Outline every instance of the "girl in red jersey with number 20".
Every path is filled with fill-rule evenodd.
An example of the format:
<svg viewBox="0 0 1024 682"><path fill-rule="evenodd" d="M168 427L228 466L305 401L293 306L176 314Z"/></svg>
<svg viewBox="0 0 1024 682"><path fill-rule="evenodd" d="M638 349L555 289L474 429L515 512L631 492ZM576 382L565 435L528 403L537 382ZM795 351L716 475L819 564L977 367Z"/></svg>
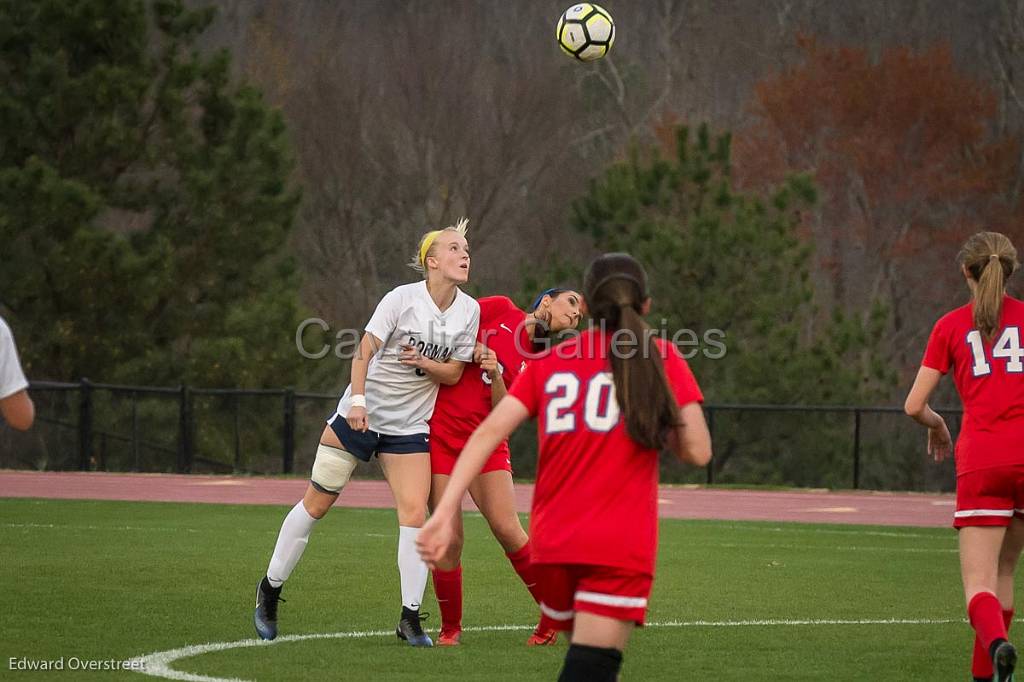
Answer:
<svg viewBox="0 0 1024 682"><path fill-rule="evenodd" d="M610 682L617 679L623 650L634 625L643 623L653 578L657 540L658 450L666 446L685 461L704 466L711 457L710 439L700 405L703 396L685 361L674 347L651 335L643 317L650 309L646 274L640 264L626 253L602 255L591 264L585 278L585 303L596 326L555 347L547 356L531 362L465 445L434 514L422 530L417 543L424 560L431 565L444 557L454 539L454 519L464 493L495 447L529 416L538 417L539 460L530 523L532 558L540 585L542 623L572 633L560 681Z"/></svg>
<svg viewBox="0 0 1024 682"><path fill-rule="evenodd" d="M960 261L973 301L944 315L933 328L917 378L906 400L905 412L928 429L928 452L939 462L951 453L951 436L943 419L928 406L928 399L943 375L952 369L955 384L963 404L964 416L956 448L957 499L953 526L958 529L962 578L969 619L976 633L972 669L974 680L1012 681L1017 653L1006 637L1013 614L1013 574L1024 544L1024 348L1020 334L1024 324L1024 303L1005 294L1005 282L1018 267L1017 252L1006 235L985 231L969 237L960 254Z"/></svg>

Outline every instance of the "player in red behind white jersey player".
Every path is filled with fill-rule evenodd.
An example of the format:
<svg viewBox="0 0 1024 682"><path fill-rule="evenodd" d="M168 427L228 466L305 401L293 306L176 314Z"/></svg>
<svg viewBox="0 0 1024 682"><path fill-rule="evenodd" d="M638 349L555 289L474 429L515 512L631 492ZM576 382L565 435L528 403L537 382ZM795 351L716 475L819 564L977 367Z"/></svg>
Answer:
<svg viewBox="0 0 1024 682"><path fill-rule="evenodd" d="M527 314L505 296L478 298L481 312L478 336L478 367L469 367L457 384L440 388L430 424L430 449L432 472L431 505L440 501L458 456L469 437L505 394L530 359L542 351L542 343L534 349L535 342L576 326L580 318L581 294L568 288L550 288L537 297ZM518 575L535 598L539 600L536 581L530 559L530 543L516 512L509 444L506 439L499 444L469 487L469 492ZM462 614L462 521L460 513L456 519L456 540L449 554L438 562L433 571L434 590L440 607L442 624L437 644L443 646L459 645L461 636ZM527 641L529 645L553 644L557 637L556 631L538 628Z"/></svg>
<svg viewBox="0 0 1024 682"><path fill-rule="evenodd" d="M961 269L972 294L972 302L947 313L934 325L916 380L906 400L905 412L928 429L928 450L938 462L950 455L951 436L943 418L930 408L927 401L943 375L952 369L955 385L963 403L964 415L956 448L957 496L953 527L958 529L962 578L969 619L976 633L972 669L974 680L1012 680L1017 654L1006 635L1013 616L1013 575L1024 544L1024 348L1020 332L1024 325L1024 303L1005 294L1006 281L1018 266L1016 249L1005 235L983 231L968 238L960 254Z"/></svg>
<svg viewBox="0 0 1024 682"><path fill-rule="evenodd" d="M623 650L634 625L643 623L654 572L657 537L658 450L667 446L685 461L704 466L712 456L710 438L700 405L703 396L685 361L674 347L655 337L642 318L651 308L643 266L626 254L606 254L592 263L585 278L585 304L597 326L554 348L547 356L531 362L501 402L474 433L461 454L442 499L418 538L417 546L427 564L434 564L446 554L454 539L454 520L461 498L493 449L530 415L538 417L539 461L530 523L532 556L541 586L542 624L573 632L560 681L611 682L617 678Z"/></svg>

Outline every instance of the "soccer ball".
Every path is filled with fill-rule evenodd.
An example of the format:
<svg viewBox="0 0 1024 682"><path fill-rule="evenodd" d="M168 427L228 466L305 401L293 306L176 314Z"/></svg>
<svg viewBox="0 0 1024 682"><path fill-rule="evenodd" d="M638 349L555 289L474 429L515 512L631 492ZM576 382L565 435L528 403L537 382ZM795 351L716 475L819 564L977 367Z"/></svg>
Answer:
<svg viewBox="0 0 1024 682"><path fill-rule="evenodd" d="M559 19L556 31L557 42L563 51L581 61L591 61L604 57L611 48L615 38L615 28L613 20L606 10L594 3L579 3L568 8Z"/></svg>

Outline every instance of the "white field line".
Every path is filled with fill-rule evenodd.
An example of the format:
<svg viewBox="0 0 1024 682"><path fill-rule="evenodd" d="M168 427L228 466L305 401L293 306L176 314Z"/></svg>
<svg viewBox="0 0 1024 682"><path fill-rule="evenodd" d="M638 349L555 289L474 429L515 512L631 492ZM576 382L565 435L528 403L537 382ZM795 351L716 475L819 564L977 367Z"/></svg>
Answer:
<svg viewBox="0 0 1024 682"><path fill-rule="evenodd" d="M920 548L873 546L827 546L745 543L708 543L699 545L701 547L724 548L765 549L775 549L813 551L868 551L891 552L922 553L958 553L958 548Z"/></svg>
<svg viewBox="0 0 1024 682"><path fill-rule="evenodd" d="M900 538L929 538L933 539L956 538L952 533L948 534L890 531L866 530L854 527L846 529L806 527L814 524L793 523L786 527L755 525L759 522L747 522L751 525L742 525L738 523L728 521L702 520L711 525L717 525L727 528L732 528L746 532L754 531L775 532L791 532L825 534L854 535ZM952 530L952 526L944 527L935 527L940 530Z"/></svg>
<svg viewBox="0 0 1024 682"><path fill-rule="evenodd" d="M700 547L732 549L768 549L806 551L835 550L841 552L892 552L954 554L959 550L955 548L929 547L879 547L841 546L787 545L756 543L705 543ZM61 525L50 523L0 523L0 527L7 528L41 529L50 530L111 530L144 531L148 530L186 532L220 532L220 528L212 528L208 530L200 530L196 528L180 528L152 527L125 525ZM366 538L395 538L378 532L366 532ZM270 531L241 528L233 532L262 532L265 536Z"/></svg>
<svg viewBox="0 0 1024 682"><path fill-rule="evenodd" d="M393 636L393 630L358 631L281 636L272 641L253 639L201 644L147 654L130 659L133 671L153 677L190 682L250 682L236 678L222 678L175 670L170 665L180 660L204 654L242 648L274 646L291 642L327 639L361 639L375 637ZM888 619L774 619L723 621L674 621L647 623L648 627L660 628L669 627L766 627L789 626L852 626L875 625L929 625L963 623L963 619ZM491 625L463 628L468 632L496 632L533 630L534 625Z"/></svg>
<svg viewBox="0 0 1024 682"><path fill-rule="evenodd" d="M805 551L871 551L901 553L958 553L958 548L926 548L871 546L830 546L796 545L764 543L702 543L700 547L734 549L738 548L755 549L771 549ZM185 528L114 526L74 525L41 524L35 523L2 523L0 528L56 530L132 531L184 532L189 533L215 532L220 533L221 529L211 529L207 531ZM394 535L371 533L364 533L365 537L384 538L394 538ZM253 531L243 529L235 532L257 532L265 534L270 531Z"/></svg>
<svg viewBox="0 0 1024 682"><path fill-rule="evenodd" d="M763 532L782 533L793 532L850 535L858 535L904 539L909 538L929 539L942 541L948 539L944 536L913 533L874 531L803 528L795 525L787 528L771 527L742 526L734 524L722 524L726 527L748 532ZM187 532L191 533L210 532L221 533L222 528L200 529L183 527L133 526L112 526L30 523L0 523L0 528L25 529L109 530L138 531ZM237 529L232 532L255 532L259 533L270 532L245 529ZM949 541L955 541L955 536L949 535ZM366 536L377 536L377 534L367 533ZM393 537L391 536L379 535L383 537Z"/></svg>
<svg viewBox="0 0 1024 682"><path fill-rule="evenodd" d="M145 531L178 532L196 533L201 531L194 529L180 527L176 528L172 527L146 527L124 526L107 526L85 525L27 523L2 523L0 527L16 529L43 529L66 530L86 530L109 531Z"/></svg>
<svg viewBox="0 0 1024 682"><path fill-rule="evenodd" d="M945 553L954 554L958 552L957 547L941 548L930 547L868 546L824 546L745 542L728 543L714 542L699 545L706 548L745 549L770 549L804 551L863 551L905 553ZM14 523L1 523L0 528L32 530L83 530L96 531L153 532L220 533L221 529L210 529L204 530L189 528L81 525L65 524ZM864 532L859 534L902 538L907 537L915 537L937 539L930 536L905 534ZM365 537L386 538L393 538L394 534L364 533ZM266 534L270 531L258 531L247 529L239 529L234 532L252 532ZM792 529L771 528L762 530L779 531ZM858 534L839 531L843 534Z"/></svg>
<svg viewBox="0 0 1024 682"><path fill-rule="evenodd" d="M80 530L103 531L142 531L200 533L221 533L223 529L209 529L203 530L190 528L118 526L76 525L64 524L15 523L1 523L0 528L5 528L31 530ZM367 537L396 539L398 534L362 533ZM270 534L271 530L261 531L250 529L236 529L231 533L249 533Z"/></svg>

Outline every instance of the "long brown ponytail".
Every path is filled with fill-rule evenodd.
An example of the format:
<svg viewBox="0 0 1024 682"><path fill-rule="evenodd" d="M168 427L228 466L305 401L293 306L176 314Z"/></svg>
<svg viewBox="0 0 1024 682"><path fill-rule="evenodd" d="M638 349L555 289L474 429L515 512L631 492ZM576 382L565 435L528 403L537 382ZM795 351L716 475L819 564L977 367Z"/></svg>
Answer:
<svg viewBox="0 0 1024 682"><path fill-rule="evenodd" d="M618 353L613 343L610 361L617 400L631 438L646 448L661 448L669 429L677 425L679 408L668 384L660 354L654 343L650 329L642 316L642 308L647 296L647 275L640 263L626 253L610 253L597 258L589 267L584 280L585 293L591 317L610 331L622 330L632 344L631 353Z"/></svg>
<svg viewBox="0 0 1024 682"><path fill-rule="evenodd" d="M1006 291L1006 281L1018 267L1017 252L1010 240L1005 235L995 232L980 232L971 236L962 247L958 259L969 275L977 283L973 290L973 320L975 328L987 339L992 339L998 329L1003 299Z"/></svg>

